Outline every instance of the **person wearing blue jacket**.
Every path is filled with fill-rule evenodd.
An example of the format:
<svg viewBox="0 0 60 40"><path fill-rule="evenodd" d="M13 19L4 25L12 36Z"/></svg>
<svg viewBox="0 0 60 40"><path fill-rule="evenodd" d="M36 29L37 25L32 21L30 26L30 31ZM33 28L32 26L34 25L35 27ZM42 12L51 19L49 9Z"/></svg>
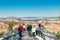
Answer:
<svg viewBox="0 0 60 40"><path fill-rule="evenodd" d="M30 25L32 24L28 25L27 29L29 37L30 36L31 36L32 25Z"/></svg>

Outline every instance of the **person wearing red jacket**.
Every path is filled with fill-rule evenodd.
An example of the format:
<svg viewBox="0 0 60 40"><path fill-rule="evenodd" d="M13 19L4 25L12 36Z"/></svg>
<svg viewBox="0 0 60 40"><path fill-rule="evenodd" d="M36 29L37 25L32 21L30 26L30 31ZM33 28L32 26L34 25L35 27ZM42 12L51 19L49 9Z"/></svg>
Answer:
<svg viewBox="0 0 60 40"><path fill-rule="evenodd" d="M22 33L23 27L24 26L20 25L18 27L19 36L22 37Z"/></svg>

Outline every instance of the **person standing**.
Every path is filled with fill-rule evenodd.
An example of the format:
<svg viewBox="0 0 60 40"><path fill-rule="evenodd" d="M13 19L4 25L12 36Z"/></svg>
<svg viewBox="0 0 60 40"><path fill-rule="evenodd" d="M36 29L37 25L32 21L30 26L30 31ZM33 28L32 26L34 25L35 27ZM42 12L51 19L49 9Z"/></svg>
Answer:
<svg viewBox="0 0 60 40"><path fill-rule="evenodd" d="M32 36L36 37L35 36L35 33L36 29L35 24L32 28Z"/></svg>
<svg viewBox="0 0 60 40"><path fill-rule="evenodd" d="M30 36L31 36L32 25L30 25L32 24L28 25L27 29L29 37Z"/></svg>
<svg viewBox="0 0 60 40"><path fill-rule="evenodd" d="M41 28L41 24L37 24L39 25L36 27L36 35L41 36L42 35Z"/></svg>
<svg viewBox="0 0 60 40"><path fill-rule="evenodd" d="M44 34L43 36L43 30L45 29L43 25L39 24L38 24L40 31L41 32L39 32L41 37L43 38Z"/></svg>
<svg viewBox="0 0 60 40"><path fill-rule="evenodd" d="M39 28L39 33L42 38L42 25L40 24L38 24Z"/></svg>
<svg viewBox="0 0 60 40"><path fill-rule="evenodd" d="M26 27L24 23L23 26L23 31L26 31Z"/></svg>
<svg viewBox="0 0 60 40"><path fill-rule="evenodd" d="M22 36L22 31L23 29L22 25L19 25L18 28L18 32L21 39Z"/></svg>

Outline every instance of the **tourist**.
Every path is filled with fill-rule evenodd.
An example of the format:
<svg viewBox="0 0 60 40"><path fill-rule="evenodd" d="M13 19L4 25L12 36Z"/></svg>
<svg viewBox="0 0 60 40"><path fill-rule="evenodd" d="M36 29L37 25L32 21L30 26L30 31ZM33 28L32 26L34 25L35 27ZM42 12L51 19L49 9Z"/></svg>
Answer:
<svg viewBox="0 0 60 40"><path fill-rule="evenodd" d="M26 27L24 23L23 26L23 31L26 31Z"/></svg>
<svg viewBox="0 0 60 40"><path fill-rule="evenodd" d="M35 33L36 29L35 24L32 28L32 36L36 37L35 36Z"/></svg>
<svg viewBox="0 0 60 40"><path fill-rule="evenodd" d="M45 29L43 25L39 24L39 28L40 32L39 32L41 37L43 38L44 34L43 36L43 30Z"/></svg>
<svg viewBox="0 0 60 40"><path fill-rule="evenodd" d="M41 37L42 37L42 25L40 24L38 24L39 28L39 32Z"/></svg>
<svg viewBox="0 0 60 40"><path fill-rule="evenodd" d="M18 28L18 30L20 38L22 37L22 32L23 28L22 25L19 25Z"/></svg>
<svg viewBox="0 0 60 40"><path fill-rule="evenodd" d="M30 25L32 24L28 25L27 29L29 37L30 36L31 36L32 25Z"/></svg>

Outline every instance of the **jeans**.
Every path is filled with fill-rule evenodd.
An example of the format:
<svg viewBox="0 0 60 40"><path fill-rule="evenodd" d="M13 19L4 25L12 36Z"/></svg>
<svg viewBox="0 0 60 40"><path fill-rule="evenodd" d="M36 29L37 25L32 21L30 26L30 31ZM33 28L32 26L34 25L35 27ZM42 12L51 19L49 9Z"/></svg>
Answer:
<svg viewBox="0 0 60 40"><path fill-rule="evenodd" d="M35 37L35 32L33 32L32 35L33 36Z"/></svg>
<svg viewBox="0 0 60 40"><path fill-rule="evenodd" d="M41 35L42 37L42 32L38 30L36 30L36 35L40 36Z"/></svg>
<svg viewBox="0 0 60 40"><path fill-rule="evenodd" d="M22 38L22 31L20 30L18 30L20 38L21 36Z"/></svg>
<svg viewBox="0 0 60 40"><path fill-rule="evenodd" d="M40 36L40 34L39 30L36 30L36 35Z"/></svg>

